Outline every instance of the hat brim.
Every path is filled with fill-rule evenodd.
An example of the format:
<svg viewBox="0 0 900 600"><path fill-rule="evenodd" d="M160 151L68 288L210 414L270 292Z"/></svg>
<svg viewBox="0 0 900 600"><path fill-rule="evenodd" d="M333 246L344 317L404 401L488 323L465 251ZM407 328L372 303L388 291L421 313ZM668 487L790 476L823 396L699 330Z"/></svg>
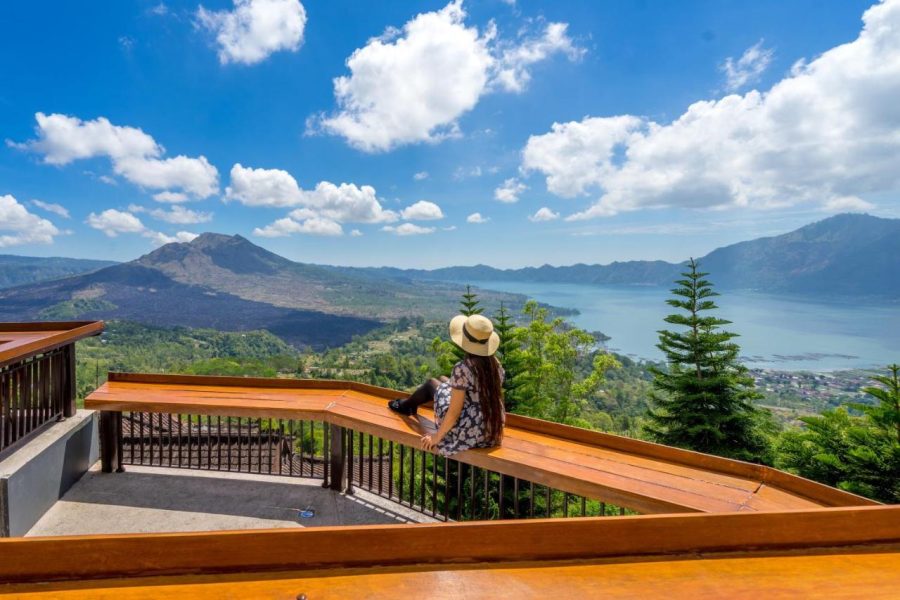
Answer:
<svg viewBox="0 0 900 600"><path fill-rule="evenodd" d="M494 331L488 339L487 343L481 344L468 340L463 333L463 327L467 319L466 315L458 315L451 320L449 326L449 332L452 342L468 353L479 356L491 356L497 351L500 341L499 335Z"/></svg>

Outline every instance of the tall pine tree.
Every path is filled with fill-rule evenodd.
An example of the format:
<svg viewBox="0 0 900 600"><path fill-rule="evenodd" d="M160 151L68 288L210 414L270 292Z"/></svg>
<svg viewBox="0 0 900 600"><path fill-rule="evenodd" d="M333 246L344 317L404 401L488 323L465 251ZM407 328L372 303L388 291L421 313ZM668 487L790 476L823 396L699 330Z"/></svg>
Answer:
<svg viewBox="0 0 900 600"><path fill-rule="evenodd" d="M665 322L680 327L677 331L661 330L657 347L665 354L668 369L653 368L655 393L650 396L654 407L648 414L647 432L658 442L712 454L756 462L771 462L771 446L764 430L768 413L754 407L751 401L761 396L755 391L753 380L738 359L740 347L732 341L737 335L721 328L731 322L708 314L718 308L712 298L718 295L692 258L682 279L675 281L680 286L672 290L673 297L666 302L681 311L665 318Z"/></svg>
<svg viewBox="0 0 900 600"><path fill-rule="evenodd" d="M521 341L519 337L520 332L514 322L512 315L501 301L499 310L494 317L495 330L500 338L500 344L497 353L497 357L505 370L504 389L504 396L506 411L515 412L521 400L520 388L522 384L521 374L523 370L523 360L521 350Z"/></svg>

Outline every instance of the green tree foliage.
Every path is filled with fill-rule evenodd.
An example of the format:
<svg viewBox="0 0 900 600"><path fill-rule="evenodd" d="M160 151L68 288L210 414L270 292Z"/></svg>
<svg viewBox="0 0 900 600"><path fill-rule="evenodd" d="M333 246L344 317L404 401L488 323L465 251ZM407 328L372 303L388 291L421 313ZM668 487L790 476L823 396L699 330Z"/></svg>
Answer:
<svg viewBox="0 0 900 600"><path fill-rule="evenodd" d="M646 431L658 442L713 454L756 462L770 463L772 458L768 432L771 419L767 412L753 406L752 401L759 397L745 367L738 360L740 349L732 340L738 335L722 329L729 321L707 314L718 308L712 298L718 295L692 258L682 279L676 281L679 287L672 290L673 297L666 302L682 312L672 314L665 318L665 322L679 327L678 331L660 330L658 347L665 355L668 369L652 367L655 392L650 396L654 406L649 413Z"/></svg>
<svg viewBox="0 0 900 600"><path fill-rule="evenodd" d="M515 324L512 315L505 305L501 302L499 310L494 317L495 330L500 338L500 343L497 353L497 357L505 370L504 389L504 398L506 410L510 412L516 412L521 402L521 388L523 381L521 376L523 371L523 360L521 351L520 330Z"/></svg>
<svg viewBox="0 0 900 600"><path fill-rule="evenodd" d="M462 294L462 298L460 302L461 308L460 313L466 316L470 316L483 313L484 308L480 306L480 301L477 295L471 289L471 285L466 285L466 292Z"/></svg>
<svg viewBox="0 0 900 600"><path fill-rule="evenodd" d="M843 408L827 411L821 415L802 418L805 429L785 432L780 440L778 466L815 480L888 503L900 503L900 377L900 364L888 365L888 374L873 376L876 385L866 387L862 390L874 400L873 404L853 403L848 407L860 412L862 416L852 416Z"/></svg>
<svg viewBox="0 0 900 600"><path fill-rule="evenodd" d="M590 399L604 381L606 370L619 367L618 361L612 356L604 352L597 352L595 339L591 334L582 330L566 326L562 318L548 319L547 310L533 301L528 301L523 311L528 320L527 324L518 331L522 371L518 377L521 384L517 391L520 395L520 402L517 408L519 413L559 422L584 426L590 425L582 417L582 413L588 405ZM589 361L589 367L581 368L585 360Z"/></svg>

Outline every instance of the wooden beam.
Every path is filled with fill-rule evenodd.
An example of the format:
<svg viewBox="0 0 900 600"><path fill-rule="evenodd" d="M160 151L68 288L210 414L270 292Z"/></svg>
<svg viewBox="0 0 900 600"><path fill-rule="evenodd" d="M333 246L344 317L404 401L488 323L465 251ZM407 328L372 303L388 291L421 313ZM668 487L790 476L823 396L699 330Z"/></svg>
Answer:
<svg viewBox="0 0 900 600"><path fill-rule="evenodd" d="M413 565L418 566L505 562L575 560L720 552L736 552L845 547L900 543L900 505L767 513L743 513L708 515L666 515L404 525L392 525L188 533L106 535L0 539L0 582L27 582L182 574L200 574Z"/></svg>

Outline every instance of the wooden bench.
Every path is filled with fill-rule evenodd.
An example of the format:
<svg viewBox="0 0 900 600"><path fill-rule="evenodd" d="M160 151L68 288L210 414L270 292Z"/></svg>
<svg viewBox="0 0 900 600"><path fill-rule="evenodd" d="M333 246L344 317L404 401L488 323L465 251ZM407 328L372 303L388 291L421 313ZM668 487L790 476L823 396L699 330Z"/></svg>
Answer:
<svg viewBox="0 0 900 600"><path fill-rule="evenodd" d="M776 511L824 507L876 505L876 502L770 468L510 414L500 448L469 450L453 457L461 462L576 494L630 508L642 513ZM105 469L111 471L115 457L110 440L122 412L149 412L315 420L418 448L422 433L433 426L431 412L422 409L418 418L404 418L388 410L386 400L402 396L400 392L363 384L341 381L211 377L110 373L109 381L88 396L84 408L101 410L101 434L105 440ZM332 473L332 480L340 480L341 473Z"/></svg>

